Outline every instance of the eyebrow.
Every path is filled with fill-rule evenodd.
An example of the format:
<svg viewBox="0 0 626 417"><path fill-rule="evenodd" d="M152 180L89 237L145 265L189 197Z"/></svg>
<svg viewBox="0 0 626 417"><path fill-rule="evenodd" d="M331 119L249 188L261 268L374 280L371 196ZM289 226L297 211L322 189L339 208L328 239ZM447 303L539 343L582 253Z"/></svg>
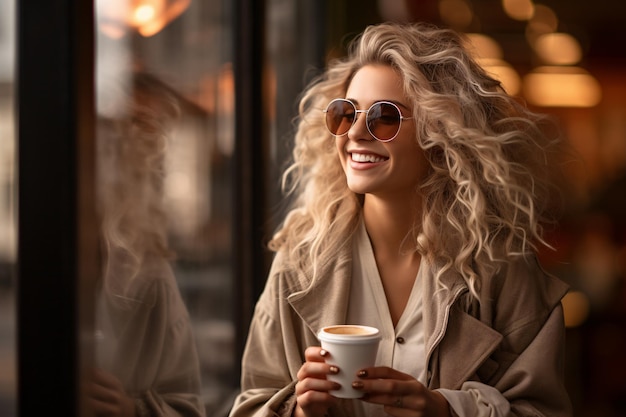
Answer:
<svg viewBox="0 0 626 417"><path fill-rule="evenodd" d="M376 103L383 102L389 102L393 103L402 108L408 111L412 110L404 104L398 101L390 99L380 99L378 100L373 101L372 105ZM360 104L359 103L358 100L351 98L345 98L345 99L350 101L356 105Z"/></svg>

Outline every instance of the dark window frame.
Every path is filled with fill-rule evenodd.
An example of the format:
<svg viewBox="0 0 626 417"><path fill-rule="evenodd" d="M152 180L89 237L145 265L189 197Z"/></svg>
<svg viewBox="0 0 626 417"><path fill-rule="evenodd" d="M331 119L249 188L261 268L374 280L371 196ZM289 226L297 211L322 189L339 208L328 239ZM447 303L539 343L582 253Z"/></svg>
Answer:
<svg viewBox="0 0 626 417"><path fill-rule="evenodd" d="M17 21L16 111L18 178L17 306L18 388L17 410L19 416L35 416L53 413L67 416L84 415L79 398L79 374L90 350L80 345L91 338L81 337L81 330L89 332L91 320L90 306L91 286L97 274L97 238L93 198L94 89L93 84L93 2L56 0L47 2L20 1L16 3Z"/></svg>

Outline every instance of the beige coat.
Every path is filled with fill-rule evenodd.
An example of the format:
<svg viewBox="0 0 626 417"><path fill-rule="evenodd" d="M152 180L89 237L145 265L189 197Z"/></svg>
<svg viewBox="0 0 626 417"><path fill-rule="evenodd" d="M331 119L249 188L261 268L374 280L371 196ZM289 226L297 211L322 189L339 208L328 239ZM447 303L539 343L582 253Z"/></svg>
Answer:
<svg viewBox="0 0 626 417"><path fill-rule="evenodd" d="M205 412L200 396L200 367L191 322L170 266L165 260L158 259L151 262L133 282L124 298L108 294L100 296L97 312L97 361L99 366L119 379L128 394L134 397L139 417L203 417Z"/></svg>
<svg viewBox="0 0 626 417"><path fill-rule="evenodd" d="M560 300L567 291L567 285L543 272L533 256L527 260L515 261L504 267L494 276L482 275L481 303L468 303L469 293L459 274L448 272L442 279L450 290L435 292L434 267L424 274L423 312L429 388L461 389L465 381L477 381L496 387L510 403L513 416L571 416L570 402L563 383L564 322ZM302 284L310 281L298 271L280 272L281 254L277 254L265 289L256 306L242 363L241 394L237 397L230 417L258 416L290 416L295 405L294 387L297 373L303 363L306 346L320 345L315 335L322 326L345 322L351 279L351 242L347 241L339 254L322 265L321 278L307 288ZM354 416L351 400L342 400L327 414L333 417Z"/></svg>

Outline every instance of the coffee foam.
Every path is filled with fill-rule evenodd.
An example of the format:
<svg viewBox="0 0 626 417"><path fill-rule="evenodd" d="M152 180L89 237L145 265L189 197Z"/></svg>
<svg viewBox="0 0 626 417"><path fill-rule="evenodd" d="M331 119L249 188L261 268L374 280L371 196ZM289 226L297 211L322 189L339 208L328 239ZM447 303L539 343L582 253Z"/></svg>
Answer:
<svg viewBox="0 0 626 417"><path fill-rule="evenodd" d="M342 326L340 327L330 327L323 329L327 333L335 334L356 335L364 335L373 334L374 332L366 328L354 326Z"/></svg>

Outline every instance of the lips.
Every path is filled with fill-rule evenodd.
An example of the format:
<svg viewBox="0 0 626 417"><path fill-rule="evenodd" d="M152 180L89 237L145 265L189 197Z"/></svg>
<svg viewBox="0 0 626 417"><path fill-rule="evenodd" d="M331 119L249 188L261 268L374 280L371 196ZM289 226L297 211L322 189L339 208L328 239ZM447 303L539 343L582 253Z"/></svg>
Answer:
<svg viewBox="0 0 626 417"><path fill-rule="evenodd" d="M350 153L352 161L362 163L376 163L385 161L387 158L375 154L365 153L351 152L353 153Z"/></svg>

